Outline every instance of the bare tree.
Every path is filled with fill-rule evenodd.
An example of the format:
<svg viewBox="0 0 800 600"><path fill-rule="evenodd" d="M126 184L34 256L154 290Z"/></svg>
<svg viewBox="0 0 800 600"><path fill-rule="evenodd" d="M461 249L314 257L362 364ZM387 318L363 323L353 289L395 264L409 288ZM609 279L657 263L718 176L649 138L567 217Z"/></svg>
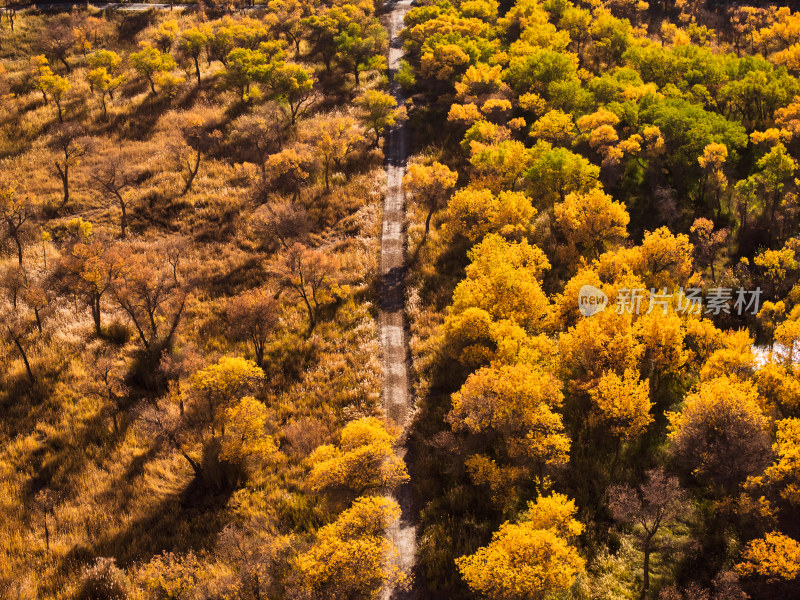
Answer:
<svg viewBox="0 0 800 600"><path fill-rule="evenodd" d="M128 222L127 201L124 192L134 183L134 176L132 172L127 166L120 154L114 154L105 159L91 175L91 179L95 187L103 196L116 202L121 210L120 227L120 237L125 240Z"/></svg>
<svg viewBox="0 0 800 600"><path fill-rule="evenodd" d="M288 249L295 240L304 241L312 229L312 222L305 207L297 203L285 201L266 205L258 209L254 215L254 227L258 235L267 238L271 243L277 241L284 249Z"/></svg>
<svg viewBox="0 0 800 600"><path fill-rule="evenodd" d="M128 248L124 260L125 267L114 282L112 287L115 300L127 314L135 328L145 349L155 354L170 346L183 314L186 300L186 291L178 267L178 260L174 255L172 260L165 260L163 248L153 247L148 249Z"/></svg>
<svg viewBox="0 0 800 600"><path fill-rule="evenodd" d="M69 55L76 43L73 25L69 16L59 17L57 21L45 27L43 27L39 38L39 44L44 53L61 62L64 66L67 72L71 72L71 67L67 59Z"/></svg>
<svg viewBox="0 0 800 600"><path fill-rule="evenodd" d="M292 148L287 148L269 156L266 163L267 178L264 186L283 193L290 193L293 202L298 201L302 188L308 181L313 168L314 162L313 154L308 146L303 144L295 144Z"/></svg>
<svg viewBox="0 0 800 600"><path fill-rule="evenodd" d="M201 478L203 474L201 462L191 454L192 448L196 443L196 435L197 431L195 425L178 406L177 399L174 394L170 394L154 405L149 403L141 407L136 420L152 438L156 444L166 445L179 453L189 464L197 478Z"/></svg>
<svg viewBox="0 0 800 600"><path fill-rule="evenodd" d="M9 23L11 31L14 32L14 27L16 16L17 11L20 3L15 0L6 0L5 5L5 11L6 17Z"/></svg>
<svg viewBox="0 0 800 600"><path fill-rule="evenodd" d="M10 265L4 269L0 278L0 284L6 293L13 311L23 311L27 308L32 315L32 322L39 333L43 333L43 311L50 304L51 294L42 282L30 277L20 265Z"/></svg>
<svg viewBox="0 0 800 600"><path fill-rule="evenodd" d="M277 597L280 593L281 580L286 577L289 564L287 547L279 542L269 528L267 517L258 514L241 524L228 524L219 535L216 548L218 553L236 567L237 578L243 593L247 592L247 597L255 599Z"/></svg>
<svg viewBox="0 0 800 600"><path fill-rule="evenodd" d="M337 263L335 258L317 249L311 249L299 243L295 243L288 250L280 262L278 270L281 277L283 286L294 291L303 302L307 310L309 322L305 336L310 336L316 326L320 309L322 305L330 300L330 291L333 284L333 276L336 271Z"/></svg>
<svg viewBox="0 0 800 600"><path fill-rule="evenodd" d="M119 422L118 415L124 411L127 405L129 396L129 390L124 380L125 364L115 353L101 350L93 358L89 367L91 375L87 383L87 393L100 399L106 404L110 413L115 434L119 433Z"/></svg>
<svg viewBox="0 0 800 600"><path fill-rule="evenodd" d="M657 600L748 600L749 596L742 590L737 574L733 571L722 571L713 579L711 591L693 582L682 590L675 584L662 588Z"/></svg>
<svg viewBox="0 0 800 600"><path fill-rule="evenodd" d="M642 547L644 556L643 563L643 584L641 598L645 597L649 588L650 580L650 556L655 547L654 539L663 526L674 519L680 509L684 495L676 478L667 476L662 468L646 471L647 482L635 489L628 485L611 486L608 491L609 507L615 520L633 525L636 529L636 536Z"/></svg>
<svg viewBox="0 0 800 600"><path fill-rule="evenodd" d="M16 309L24 290L27 285L27 276L25 271L21 265L16 265L12 264L6 266L3 270L0 276L0 285L6 293L7 297L11 304L12 308Z"/></svg>
<svg viewBox="0 0 800 600"><path fill-rule="evenodd" d="M48 289L44 287L40 281L33 281L28 283L23 293L25 303L33 313L35 324L39 334L43 333L43 311L50 305L51 293Z"/></svg>
<svg viewBox="0 0 800 600"><path fill-rule="evenodd" d="M51 534L48 519L48 515L54 516L54 508L58 501L58 496L51 488L44 488L38 491L34 499L36 508L42 513L45 538L45 543L48 554L50 550L50 540Z"/></svg>
<svg viewBox="0 0 800 600"><path fill-rule="evenodd" d="M32 310L20 302L15 309L10 303L0 308L0 319L7 334L8 338L16 348L24 364L29 381L32 385L36 383L36 378L33 371L29 357L28 350L28 345L30 338L37 328L36 320Z"/></svg>
<svg viewBox="0 0 800 600"><path fill-rule="evenodd" d="M271 293L266 288L248 291L232 299L228 305L226 312L229 335L239 341L246 341L252 344L255 355L255 362L260 367L264 367L264 355L267 341L277 325L279 318L279 304Z"/></svg>
<svg viewBox="0 0 800 600"><path fill-rule="evenodd" d="M703 218L698 218L693 223L690 229L690 233L693 234L693 242L697 260L700 264L709 266L711 271L712 281L716 282L715 264L719 253L723 248L729 237L730 229L724 228L714 231L714 224L711 220Z"/></svg>
<svg viewBox="0 0 800 600"><path fill-rule="evenodd" d="M202 368L204 364L202 355L193 346L183 346L174 353L162 355L159 365L159 371L169 380L170 392L175 398L177 402L180 414L183 415L185 410L183 395L182 385L185 379L195 372Z"/></svg>
<svg viewBox="0 0 800 600"><path fill-rule="evenodd" d="M242 116L234 122L230 141L240 151L246 152L245 159L252 159L261 168L262 180L266 180L267 175L266 162L269 155L283 149L283 145L291 130L291 123L284 110L274 102L269 102L257 108L253 113Z"/></svg>
<svg viewBox="0 0 800 600"><path fill-rule="evenodd" d="M81 158L86 155L89 149L89 140L84 137L84 133L81 127L75 124L66 124L55 127L51 144L59 156L54 162L55 169L61 183L63 191L62 208L67 205L70 199L70 168L79 164Z"/></svg>
<svg viewBox="0 0 800 600"><path fill-rule="evenodd" d="M189 192L200 167L202 156L210 151L214 146L220 142L223 136L221 131L215 128L209 123L192 120L181 128L182 140L176 143L170 144L179 166L184 185L181 196Z"/></svg>

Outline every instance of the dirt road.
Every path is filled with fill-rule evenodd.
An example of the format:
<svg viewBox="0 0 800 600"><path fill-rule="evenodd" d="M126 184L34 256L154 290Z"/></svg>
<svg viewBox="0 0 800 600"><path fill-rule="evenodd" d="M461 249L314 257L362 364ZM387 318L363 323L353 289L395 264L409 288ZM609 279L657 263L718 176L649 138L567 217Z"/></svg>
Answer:
<svg viewBox="0 0 800 600"><path fill-rule="evenodd" d="M405 264L404 226L405 202L401 184L409 151L409 134L406 126L400 125L389 134L387 142L387 186L384 203L380 266L382 281L380 325L380 339L383 358L383 405L388 417L404 430L408 424L413 402L409 389L408 364L408 349L405 324L405 290L404 286ZM412 509L410 489L404 485L397 491L396 498L402 508L402 517L389 529L389 535L398 548L400 567L411 573L415 562L416 538L415 516ZM392 79L391 91L400 105L405 101L402 89L392 80L402 57L402 44L398 35L403 27L403 17L411 7L411 0L399 0L393 4L389 17L390 48L389 53L389 72ZM384 600L420 598L416 585L409 591L386 589L383 594Z"/></svg>

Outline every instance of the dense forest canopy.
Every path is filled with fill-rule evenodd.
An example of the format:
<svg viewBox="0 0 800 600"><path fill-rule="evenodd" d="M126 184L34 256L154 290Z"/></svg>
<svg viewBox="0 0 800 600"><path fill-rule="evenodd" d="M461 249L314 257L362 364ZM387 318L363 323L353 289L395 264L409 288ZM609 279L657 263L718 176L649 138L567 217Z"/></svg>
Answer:
<svg viewBox="0 0 800 600"><path fill-rule="evenodd" d="M330 600L397 598L516 600L568 599L753 600L800 597L800 14L788 3L681 0L485 0L208 2L147 10L87 6L41 11L7 0L0 20L0 598ZM413 413L407 422L394 422L385 383L407 366L387 364L387 284L405 293L400 341L407 331ZM406 266L385 273L386 240L402 240ZM392 193L406 196L404 231L386 220ZM410 546L395 535L401 519L416 527Z"/></svg>
<svg viewBox="0 0 800 600"><path fill-rule="evenodd" d="M520 0L514 4L477 1L421 3L408 13L403 37L408 56L397 76L414 100L410 113L419 151L404 180L411 207L408 244L412 254L409 303L418 408L410 475L423 507L418 562L429 586L445 597L513 599L552 597L783 598L798 594L798 506L791 490L798 476L793 430L797 428L795 307L798 281L796 118L798 99L800 19L789 7L673 2ZM597 300L597 310L579 304L587 293ZM431 185L444 196L433 199L427 191Z"/></svg>

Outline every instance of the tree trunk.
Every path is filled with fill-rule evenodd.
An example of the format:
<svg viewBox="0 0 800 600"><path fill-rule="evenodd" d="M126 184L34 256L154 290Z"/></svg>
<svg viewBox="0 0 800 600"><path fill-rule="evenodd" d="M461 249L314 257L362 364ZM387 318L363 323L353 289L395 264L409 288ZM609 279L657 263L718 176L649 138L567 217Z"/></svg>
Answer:
<svg viewBox="0 0 800 600"><path fill-rule="evenodd" d="M426 240L429 233L431 220L434 213L434 210L430 210L426 218L423 238L423 242Z"/></svg>
<svg viewBox="0 0 800 600"><path fill-rule="evenodd" d="M68 172L68 166L69 165L65 164L62 180L63 188L63 205L68 204L70 197L69 185Z"/></svg>
<svg viewBox="0 0 800 600"><path fill-rule="evenodd" d="M91 311L95 328L95 332L98 337L102 337L101 318L100 298L101 297L97 296L91 299Z"/></svg>
<svg viewBox="0 0 800 600"><path fill-rule="evenodd" d="M256 363L259 367L263 368L264 355L265 351L264 344L258 341L254 341L254 347Z"/></svg>
<svg viewBox="0 0 800 600"><path fill-rule="evenodd" d="M47 511L45 511L44 518L44 525L46 545L46 550L49 555L50 545L50 533L47 518Z"/></svg>
<svg viewBox="0 0 800 600"><path fill-rule="evenodd" d="M309 325L306 334L307 339L312 334L316 324L316 320L314 311L308 298L308 296L304 291L301 292L301 296L306 306L308 312L309 320Z"/></svg>
<svg viewBox="0 0 800 600"><path fill-rule="evenodd" d="M197 478L202 477L202 469L198 463L191 458L187 453L181 450L180 452L183 457L188 461L194 472Z"/></svg>
<svg viewBox="0 0 800 600"><path fill-rule="evenodd" d="M120 224L121 232L121 238L126 239L127 219L126 205L119 192L117 195L121 210L121 220Z"/></svg>
<svg viewBox="0 0 800 600"><path fill-rule="evenodd" d="M196 73L197 82L198 88L201 84L201 74L199 64L199 58L198 56L194 56L194 61Z"/></svg>
<svg viewBox="0 0 800 600"><path fill-rule="evenodd" d="M19 234L18 232L13 236L17 249L19 266L21 267L23 264L23 251Z"/></svg>
<svg viewBox="0 0 800 600"><path fill-rule="evenodd" d="M19 351L24 363L30 383L35 385L36 380L34 375L26 353L21 343L18 338L14 338L14 342L16 346Z"/></svg>
<svg viewBox="0 0 800 600"><path fill-rule="evenodd" d="M199 169L201 157L201 153L198 149L194 167L189 169L189 175L187 178L185 187L181 195L188 193L191 188L194 179Z"/></svg>
<svg viewBox="0 0 800 600"><path fill-rule="evenodd" d="M643 573L643 585L642 589L641 598L644 599L649 589L650 580L649 576L650 556L651 552L650 543L650 539L647 539L644 543L644 550Z"/></svg>
<svg viewBox="0 0 800 600"><path fill-rule="evenodd" d="M69 183L68 176L69 166L67 161L65 159L65 164L62 170L61 165L56 161L55 166L60 179L61 179L63 191L63 199L61 205L62 209L69 201Z"/></svg>
<svg viewBox="0 0 800 600"><path fill-rule="evenodd" d="M172 345L172 340L180 322L185 306L185 297L184 297L180 306L174 317L169 331L164 339L164 344L167 349L171 349Z"/></svg>

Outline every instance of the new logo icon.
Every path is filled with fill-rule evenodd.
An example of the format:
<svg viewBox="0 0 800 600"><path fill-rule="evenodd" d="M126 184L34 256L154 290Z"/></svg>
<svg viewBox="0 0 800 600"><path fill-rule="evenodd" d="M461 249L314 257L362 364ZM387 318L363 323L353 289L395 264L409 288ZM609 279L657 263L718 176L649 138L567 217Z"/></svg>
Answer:
<svg viewBox="0 0 800 600"><path fill-rule="evenodd" d="M580 288L578 299L578 306L579 310L584 317L589 317L596 313L604 311L608 303L608 298L602 290L590 285L585 285Z"/></svg>

